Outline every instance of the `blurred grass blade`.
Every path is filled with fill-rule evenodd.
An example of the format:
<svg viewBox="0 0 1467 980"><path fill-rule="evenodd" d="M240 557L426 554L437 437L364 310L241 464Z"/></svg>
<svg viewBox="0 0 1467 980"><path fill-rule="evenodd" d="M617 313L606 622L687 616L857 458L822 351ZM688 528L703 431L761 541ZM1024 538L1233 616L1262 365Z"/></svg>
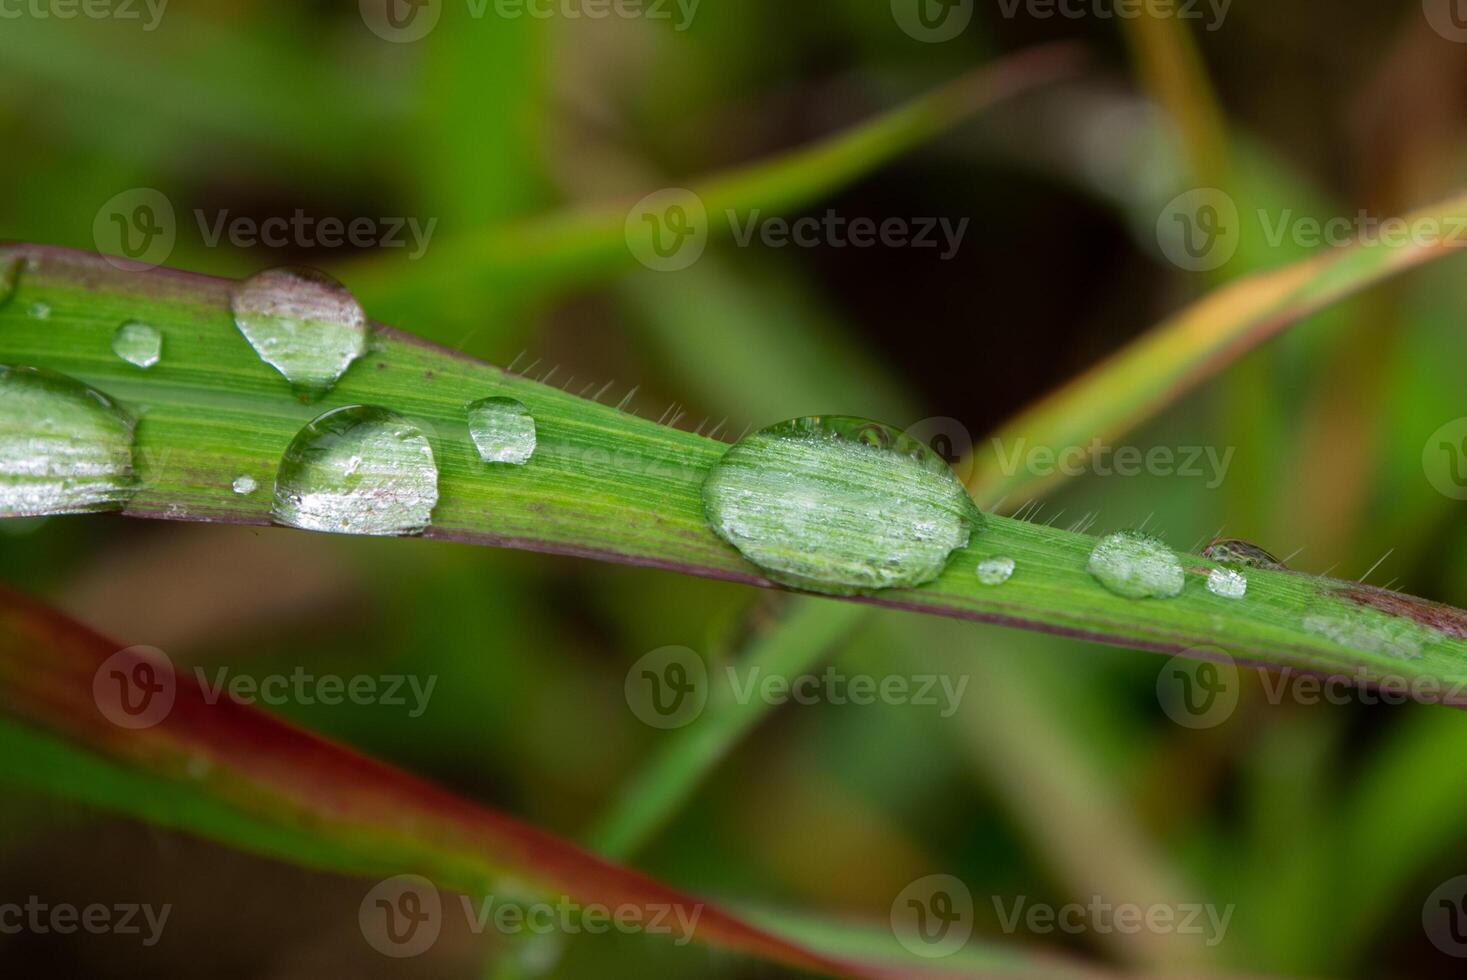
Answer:
<svg viewBox="0 0 1467 980"><path fill-rule="evenodd" d="M0 710L8 719L0 721L0 778L254 851L333 871L370 876L418 874L451 891L529 901L561 897L575 904L674 909L694 924L692 939L717 947L808 971L854 976L898 976L902 973L828 958L764 931L700 899L684 895L411 776L224 697L213 703L194 676L158 659L139 659L106 639L9 590L0 589ZM133 682L144 665L151 671L146 688ZM122 676L115 698L108 680ZM123 728L117 717L140 727Z"/></svg>
<svg viewBox="0 0 1467 980"><path fill-rule="evenodd" d="M439 497L425 536L600 558L770 587L773 583L708 528L701 484L727 444L647 421L374 325L368 354L319 403L304 405L246 343L227 314L230 282L171 271L123 272L97 256L18 245L7 256L26 265L13 299L0 310L0 362L47 368L86 382L142 416L134 455L140 487L124 512L137 516L266 524L271 522L270 488L283 454L303 426L325 410L354 405L384 406L431 433ZM1184 594L1164 601L1136 602L1101 588L1086 569L1095 538L993 516L936 580L920 588L883 590L857 600L928 613L1019 626L1151 650L1180 652L1211 643L1260 662L1380 677L1467 678L1467 631L1456 611L1283 571L1251 571L1246 602L1211 595L1202 582L1213 563L1193 557L1184 562L1191 574ZM491 395L517 398L536 420L540 445L529 465L491 469L480 460L468 433L464 406ZM146 372L110 353L117 324L140 319L162 333L166 354ZM1292 284L1317 304L1362 281L1331 262L1314 279ZM1020 571L1001 588L982 585L972 571L979 560L997 555L1014 559ZM1379 633L1404 633L1413 655L1404 661ZM238 494L231 486L243 474L258 482L260 492ZM1310 629L1316 621L1346 623L1347 629ZM1173 346L1193 338L1185 331L1168 333ZM28 315L38 304L49 310L45 319ZM1140 387L1147 379L1129 374L1123 380Z"/></svg>
<svg viewBox="0 0 1467 980"><path fill-rule="evenodd" d="M1467 226L1467 195L1407 215L1401 244L1388 244L1381 236L1234 282L1168 320L1006 423L975 455L969 486L978 500L1019 499L1043 490L1049 482L1003 464L1003 451L1022 444L1028 452L1047 449L1056 453L1082 453L1156 412L1237 357L1302 318L1402 271L1447 255L1465 244L1460 230Z"/></svg>
<svg viewBox="0 0 1467 980"><path fill-rule="evenodd" d="M1079 49L1067 43L1032 49L971 73L902 106L811 145L735 169L696 179L687 184L706 212L709 236L731 233L730 215L742 224L752 211L775 212L796 208L832 192L941 133L990 104L1032 87L1073 74L1081 60ZM492 284L497 291L558 286L633 265L628 239L628 218L634 199L572 208L538 218L487 228L442 241L418 263L373 257L339 268L338 273L374 310L397 312L414 296L448 288L461 293L469 283Z"/></svg>

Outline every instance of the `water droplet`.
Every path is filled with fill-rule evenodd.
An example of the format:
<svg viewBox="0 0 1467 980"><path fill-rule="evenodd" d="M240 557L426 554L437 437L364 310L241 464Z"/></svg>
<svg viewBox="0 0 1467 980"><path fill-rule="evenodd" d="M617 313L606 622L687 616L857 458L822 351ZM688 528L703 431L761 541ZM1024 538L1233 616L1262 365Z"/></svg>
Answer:
<svg viewBox="0 0 1467 980"><path fill-rule="evenodd" d="M1214 569L1209 574L1207 581L1207 588L1209 592L1222 597L1233 599L1243 598L1246 594L1248 584L1247 579L1242 573L1232 569Z"/></svg>
<svg viewBox="0 0 1467 980"><path fill-rule="evenodd" d="M521 465L529 461L536 449L537 439L535 422L525 405L514 399L502 397L490 397L470 404L467 409L469 430L481 459L486 462Z"/></svg>
<svg viewBox="0 0 1467 980"><path fill-rule="evenodd" d="M97 512L121 508L136 490L133 467L134 420L107 396L70 377L43 369L0 365L0 517Z"/></svg>
<svg viewBox="0 0 1467 980"><path fill-rule="evenodd" d="M1369 653L1379 654L1405 660L1417 659L1422 656L1422 629L1412 622L1370 611L1346 611L1341 607L1327 606L1306 616L1303 622L1305 630L1344 646Z"/></svg>
<svg viewBox="0 0 1467 980"><path fill-rule="evenodd" d="M272 513L277 522L302 529L339 533L373 535L398 535L418 533L428 526L438 498L438 472L430 442L420 428L398 414L377 406L351 406L324 413L302 429L285 452L276 480Z"/></svg>
<svg viewBox="0 0 1467 980"><path fill-rule="evenodd" d="M1279 570L1285 569L1285 565L1267 551L1249 542L1238 539L1216 539L1202 553L1204 557L1220 563L1252 568Z"/></svg>
<svg viewBox="0 0 1467 980"><path fill-rule="evenodd" d="M240 475L233 480L232 489L235 494L242 495L248 495L254 493L258 485L256 480L252 477L248 475Z"/></svg>
<svg viewBox="0 0 1467 980"><path fill-rule="evenodd" d="M851 594L866 590L922 585L941 575L954 551L965 546L982 518L950 468L925 445L881 424L848 417L811 417L785 422L746 437L728 450L710 472L703 486L704 507L712 529L774 580L790 586L830 594Z"/></svg>
<svg viewBox="0 0 1467 980"><path fill-rule="evenodd" d="M112 349L119 358L140 368L147 369L158 363L161 357L162 337L157 329L139 321L129 321L122 324L115 333L112 342Z"/></svg>
<svg viewBox="0 0 1467 980"><path fill-rule="evenodd" d="M979 581L986 585L1000 585L1007 581L1012 575L1015 569L1015 561L1010 558L992 558L980 562L976 570Z"/></svg>
<svg viewBox="0 0 1467 980"><path fill-rule="evenodd" d="M37 302L32 304L29 310L29 314L31 318L39 320L48 320L51 314L51 307L47 304L43 302Z"/></svg>
<svg viewBox="0 0 1467 980"><path fill-rule="evenodd" d="M1167 598L1181 594L1185 581L1184 571L1176 555L1158 539L1137 531L1123 531L1109 535L1097 544L1090 556L1088 570L1106 589L1129 598Z"/></svg>
<svg viewBox="0 0 1467 980"><path fill-rule="evenodd" d="M354 360L366 353L368 324L361 306L344 286L325 274L309 269L286 268L263 271L235 287L231 297L231 307L236 325L260 358L280 372L295 388L309 395L319 396L334 386Z"/></svg>

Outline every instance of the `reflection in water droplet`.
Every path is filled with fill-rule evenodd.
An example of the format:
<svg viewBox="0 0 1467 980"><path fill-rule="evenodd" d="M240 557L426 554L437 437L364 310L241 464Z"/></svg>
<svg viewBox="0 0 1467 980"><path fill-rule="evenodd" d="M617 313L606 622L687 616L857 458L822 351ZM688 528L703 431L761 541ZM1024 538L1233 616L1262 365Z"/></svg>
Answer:
<svg viewBox="0 0 1467 980"><path fill-rule="evenodd" d="M1242 573L1232 569L1215 569L1210 572L1207 581L1207 588L1209 592L1222 597L1233 599L1243 598L1246 594L1248 584L1246 578Z"/></svg>
<svg viewBox="0 0 1467 980"><path fill-rule="evenodd" d="M67 376L41 369L0 365L0 516L44 515L94 512L121 508L136 490L133 466L134 420L107 396Z"/></svg>
<svg viewBox="0 0 1467 980"><path fill-rule="evenodd" d="M711 527L772 579L786 585L829 594L852 594L863 590L918 586L940 576L954 550L964 547L982 518L951 470L926 446L876 422L844 417L809 417L780 424L746 437L730 448L708 474L703 487L704 508Z"/></svg>
<svg viewBox="0 0 1467 980"><path fill-rule="evenodd" d="M992 558L980 562L976 570L979 581L986 585L1000 585L1007 581L1012 575L1015 569L1015 561L1010 558Z"/></svg>
<svg viewBox="0 0 1467 980"><path fill-rule="evenodd" d="M1202 553L1204 557L1216 562L1244 567L1277 570L1285 569L1284 564L1267 551L1249 542L1239 539L1216 539Z"/></svg>
<svg viewBox="0 0 1467 980"><path fill-rule="evenodd" d="M248 495L254 493L258 485L256 480L252 477L248 475L240 475L233 481L232 486L233 492L239 495Z"/></svg>
<svg viewBox="0 0 1467 980"><path fill-rule="evenodd" d="M1168 598L1181 594L1185 581L1184 571L1176 555L1162 542L1146 534L1133 531L1123 531L1109 535L1098 543L1090 556L1088 570L1106 589L1129 598Z"/></svg>
<svg viewBox="0 0 1467 980"><path fill-rule="evenodd" d="M115 333L112 342L112 349L119 358L140 368L147 369L158 363L161 357L162 337L158 330L147 324L137 321L128 321L120 326Z"/></svg>
<svg viewBox="0 0 1467 980"><path fill-rule="evenodd" d="M512 398L492 397L471 403L467 408L468 424L473 441L482 460L486 462L521 465L529 461L535 452L537 441L535 422L525 405Z"/></svg>
<svg viewBox="0 0 1467 980"><path fill-rule="evenodd" d="M272 514L279 523L304 529L347 534L398 535L418 533L428 526L438 498L438 472L430 442L418 426L387 409L373 406L353 406L324 413L302 429L285 452L276 479Z"/></svg>
<svg viewBox="0 0 1467 980"><path fill-rule="evenodd" d="M48 304L41 302L37 302L32 304L29 310L29 314L32 319L43 320L49 319L52 310Z"/></svg>
<svg viewBox="0 0 1467 980"><path fill-rule="evenodd" d="M313 270L288 268L267 270L236 286L230 299L235 324L259 356L303 392L317 397L333 387L354 360L366 353L367 323L363 310L348 290L329 276Z"/></svg>

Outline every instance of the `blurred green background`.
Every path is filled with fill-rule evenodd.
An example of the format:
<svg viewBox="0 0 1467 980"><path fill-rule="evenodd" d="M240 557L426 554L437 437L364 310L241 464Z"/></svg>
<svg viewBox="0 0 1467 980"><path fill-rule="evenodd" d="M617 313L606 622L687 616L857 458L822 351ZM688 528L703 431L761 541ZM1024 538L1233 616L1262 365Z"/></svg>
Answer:
<svg viewBox="0 0 1467 980"><path fill-rule="evenodd" d="M711 0L649 16L526 16L444 0L436 27L416 42L385 40L355 4L229 2L66 20L44 3L0 22L0 236L95 250L98 214L114 196L145 186L163 192L178 216L171 266L236 277L280 263L318 266L341 276L374 318L491 360L600 386L652 419L679 405L684 428L726 418L725 435L810 412L873 416L900 426L950 417L971 440L1230 275L1283 264L1308 250L1246 238L1238 259L1209 275L1167 263L1155 226L1168 200L1202 182L1132 55L1132 25L1111 16L1036 16L1035 4L980 3L958 37L932 44L903 31L886 2ZM892 901L909 883L935 872L960 877L974 894L977 937L1058 951L1125 973L1206 966L1235 975L1446 977L1462 970L1422 929L1423 903L1467 865L1467 718L1447 707L1279 702L1247 671L1236 711L1210 728L1175 724L1157 696L1162 658L1068 640L881 611L834 645L825 659L845 675L967 679L957 713L911 704L792 704L775 709L630 861L673 884L759 908L811 910L887 930ZM622 693L628 668L652 649L681 644L723 664L806 601L659 572L431 542L336 539L291 531L155 524L100 517L0 523L3 577L126 643L157 645L179 662L254 676L308 672L438 678L428 709L282 705L298 721L566 837L582 838L667 735L640 722ZM1231 367L1123 443L1232 452L1225 478L1083 476L1027 511L1035 520L1154 529L1182 549L1225 531L1292 558L1290 565L1467 605L1464 512L1423 474L1422 447L1463 409L1462 267L1448 260L1318 316ZM1420 4L1277 2L1184 19L1223 112L1232 193L1247 216L1393 214L1450 194L1463 183L1467 47L1438 33ZM504 940L451 933L423 958L397 963L370 950L356 925L363 883L297 869L7 790L0 811L0 900L171 902L165 941L147 950L125 937L0 936L0 957L24 976L43 967L94 976L480 976L503 969ZM483 275L453 242L571 204L625 200L814 140L1013 51L1067 37L1094 53L1081 78L1012 101L822 200L804 215L970 221L959 249L739 246L725 237L688 270L659 274L627 259L613 275ZM1060 905L1099 896L1233 906L1223 942L1179 950L1165 936L1006 932L993 899ZM776 972L662 942L571 936L549 976L754 976ZM209 242L217 221L297 215L373 222L376 245L330 248L294 232L278 249ZM380 240L400 220L432 231L419 258Z"/></svg>

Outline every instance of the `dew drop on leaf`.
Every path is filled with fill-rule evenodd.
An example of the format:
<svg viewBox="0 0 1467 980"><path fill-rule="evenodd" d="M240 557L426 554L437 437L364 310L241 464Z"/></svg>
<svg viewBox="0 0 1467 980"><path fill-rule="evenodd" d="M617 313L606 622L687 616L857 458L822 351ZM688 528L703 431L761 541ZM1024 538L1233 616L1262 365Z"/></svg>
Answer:
<svg viewBox="0 0 1467 980"><path fill-rule="evenodd" d="M51 314L51 307L47 304L43 302L37 302L32 304L29 310L29 314L32 319L41 320L48 320Z"/></svg>
<svg viewBox="0 0 1467 980"><path fill-rule="evenodd" d="M1015 561L1011 558L1002 557L988 559L979 563L976 570L978 580L985 585L1000 585L1007 581L1012 575L1015 569Z"/></svg>
<svg viewBox="0 0 1467 980"><path fill-rule="evenodd" d="M1251 568L1278 570L1286 569L1284 564L1267 551L1249 542L1239 539L1216 539L1202 552L1203 556L1219 563Z"/></svg>
<svg viewBox="0 0 1467 980"><path fill-rule="evenodd" d="M275 481L272 515L279 523L309 530L360 535L402 535L419 533L429 525L438 497L438 471L430 442L419 427L398 414L377 406L351 406L327 412L303 427L284 454Z"/></svg>
<svg viewBox="0 0 1467 980"><path fill-rule="evenodd" d="M773 580L797 588L829 594L852 594L867 590L923 585L941 575L954 551L965 546L982 518L949 466L927 446L887 426L857 418L824 416L796 419L753 433L728 449L702 485L705 513L712 529Z"/></svg>
<svg viewBox="0 0 1467 980"><path fill-rule="evenodd" d="M70 377L44 369L0 365L0 517L81 513L121 509L136 490L133 462L134 419L106 395Z"/></svg>
<svg viewBox="0 0 1467 980"><path fill-rule="evenodd" d="M1092 551L1088 565L1089 573L1105 587L1116 594L1130 598L1168 598L1181 594L1185 581L1184 571L1175 553L1158 539L1137 531L1122 531L1110 535L1101 540Z"/></svg>
<svg viewBox="0 0 1467 980"><path fill-rule="evenodd" d="M119 358L140 368L147 369L158 363L161 357L162 337L158 329L139 321L129 321L122 324L113 335L112 349Z"/></svg>
<svg viewBox="0 0 1467 980"><path fill-rule="evenodd" d="M367 321L361 306L345 287L324 273L302 268L283 268L264 271L237 285L231 295L231 309L236 325L259 357L282 374L298 391L317 398L334 386L354 360L364 355L367 348Z"/></svg>
<svg viewBox="0 0 1467 980"><path fill-rule="evenodd" d="M242 496L254 493L258 485L256 480L252 477L248 475L240 475L233 480L232 489L234 493Z"/></svg>
<svg viewBox="0 0 1467 980"><path fill-rule="evenodd" d="M1209 592L1222 597L1232 599L1241 599L1246 595L1248 583L1245 575L1238 571L1231 569L1214 569L1209 574L1207 581L1207 588Z"/></svg>
<svg viewBox="0 0 1467 980"><path fill-rule="evenodd" d="M480 457L484 462L522 465L528 462L534 454L537 443L536 424L525 405L515 399L504 397L491 397L474 402L467 407L468 426L474 443Z"/></svg>

